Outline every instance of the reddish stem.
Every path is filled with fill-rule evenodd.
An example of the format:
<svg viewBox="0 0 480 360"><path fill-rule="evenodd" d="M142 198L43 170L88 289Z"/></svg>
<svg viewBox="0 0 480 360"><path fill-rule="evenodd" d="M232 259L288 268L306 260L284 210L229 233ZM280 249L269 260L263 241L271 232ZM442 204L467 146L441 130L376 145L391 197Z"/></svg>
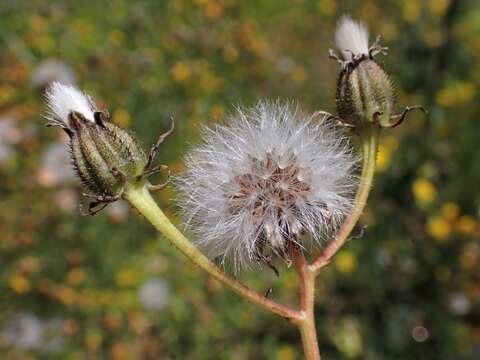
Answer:
<svg viewBox="0 0 480 360"><path fill-rule="evenodd" d="M358 221L362 213L371 189L375 168L375 163L378 146L378 140L380 128L372 124L372 125L365 128L361 135L363 151L363 163L360 184L359 184L352 211L345 221L335 237L321 252L309 267L316 275L324 267L329 264L333 257L347 241L348 237Z"/></svg>
<svg viewBox="0 0 480 360"><path fill-rule="evenodd" d="M294 262L300 281L300 312L303 317L292 320L299 328L302 340L306 360L320 360L320 353L316 331L314 311L315 289L315 273L310 268L301 249L295 246L292 246L292 253Z"/></svg>

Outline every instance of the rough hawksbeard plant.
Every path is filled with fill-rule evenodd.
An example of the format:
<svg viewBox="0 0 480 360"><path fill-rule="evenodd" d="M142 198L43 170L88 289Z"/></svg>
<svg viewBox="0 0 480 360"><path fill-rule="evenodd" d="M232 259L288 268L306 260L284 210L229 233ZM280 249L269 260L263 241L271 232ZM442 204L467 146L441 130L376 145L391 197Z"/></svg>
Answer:
<svg viewBox="0 0 480 360"><path fill-rule="evenodd" d="M347 241L365 206L373 179L378 141L382 128L395 127L403 121L411 109L424 109L420 106L408 107L398 115L394 113L395 93L390 78L375 60L376 55L386 54L386 48L381 46L379 37L370 47L366 25L345 16L339 20L335 38L340 55L329 52L341 65L336 98L338 115L319 111L311 115L305 114L291 105L278 102L261 101L251 109L238 109L225 124L203 129L203 143L193 149L186 159L186 173L175 180L180 191L179 204L185 218L186 227L196 239L192 242L170 222L149 193L161 189L167 184L153 185L147 180L151 174L168 169L165 165L153 165L159 146L173 129L161 135L147 155L136 140L134 135L114 124L106 110L98 110L91 98L74 87L53 83L46 93L48 125L59 126L68 134L73 166L88 191L85 196L92 200L85 214L93 215L109 204L121 198L125 199L189 259L237 294L257 305L288 320L300 330L305 357L310 360L320 359L315 323L315 278ZM299 276L299 303L297 307L283 305L251 289L217 264L232 264L237 272L254 264L266 265L278 273L277 266L293 264ZM347 134L359 138L359 149L352 149Z"/></svg>

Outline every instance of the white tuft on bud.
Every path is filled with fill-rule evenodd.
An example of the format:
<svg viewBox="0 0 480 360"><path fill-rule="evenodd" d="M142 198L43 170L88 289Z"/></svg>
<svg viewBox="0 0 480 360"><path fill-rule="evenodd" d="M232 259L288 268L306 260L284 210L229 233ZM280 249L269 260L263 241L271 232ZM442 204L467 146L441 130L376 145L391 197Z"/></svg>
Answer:
<svg viewBox="0 0 480 360"><path fill-rule="evenodd" d="M355 55L362 55L360 54L368 55L369 51L368 34L368 29L365 23L353 20L349 15L344 15L338 20L335 36L336 47L340 50L344 60L351 61Z"/></svg>
<svg viewBox="0 0 480 360"><path fill-rule="evenodd" d="M56 81L46 90L46 96L48 111L46 118L52 123L50 124L69 127L69 116L72 111L80 113L88 120L94 122L94 112L96 109L89 96L79 90L75 86L64 85Z"/></svg>
<svg viewBox="0 0 480 360"><path fill-rule="evenodd" d="M181 193L179 201L187 226L198 238L197 243L210 257L231 260L236 270L255 262L270 264L270 260L276 256L286 260L290 259L289 251L292 245L305 248L304 235L316 245L333 231L352 207L352 193L356 185L356 178L352 173L356 166L356 159L347 140L338 129L323 122L314 121L312 116L306 116L292 109L286 104L260 102L252 109L245 111L239 109L229 120L227 126L218 125L204 130L203 137L204 143L192 151L186 159L186 174L175 181Z"/></svg>

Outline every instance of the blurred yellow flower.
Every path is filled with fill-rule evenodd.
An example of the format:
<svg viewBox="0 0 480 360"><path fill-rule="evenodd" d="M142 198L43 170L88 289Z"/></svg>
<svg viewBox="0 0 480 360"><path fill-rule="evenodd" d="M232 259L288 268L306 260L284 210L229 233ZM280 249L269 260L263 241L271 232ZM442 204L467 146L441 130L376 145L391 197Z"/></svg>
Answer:
<svg viewBox="0 0 480 360"><path fill-rule="evenodd" d="M130 269L122 269L117 275L116 280L118 285L124 287L128 287L135 286L138 282L139 278L139 274L135 271Z"/></svg>
<svg viewBox="0 0 480 360"><path fill-rule="evenodd" d="M458 222L457 227L458 232L459 232L465 235L471 235L475 234L477 227L477 222L475 218L471 216L467 215L462 215L464 216L461 216Z"/></svg>
<svg viewBox="0 0 480 360"><path fill-rule="evenodd" d="M122 342L115 342L110 349L110 358L113 360L127 360L132 359L132 355L130 352L128 345Z"/></svg>
<svg viewBox="0 0 480 360"><path fill-rule="evenodd" d="M134 312L130 314L129 313L128 320L129 326L132 330L135 335L140 336L144 335L148 330L150 328L151 324L150 320L140 312Z"/></svg>
<svg viewBox="0 0 480 360"><path fill-rule="evenodd" d="M399 32L397 27L396 24L390 21L386 20L381 23L381 25L379 33L381 33L383 38L388 42L388 41L392 41L396 40L398 36L398 32Z"/></svg>
<svg viewBox="0 0 480 360"><path fill-rule="evenodd" d="M103 321L106 328L110 331L114 331L118 329L122 326L122 319L119 314L113 313L109 313L107 314L106 314Z"/></svg>
<svg viewBox="0 0 480 360"><path fill-rule="evenodd" d="M396 138L392 136L387 136L380 141L379 148L376 161L376 170L379 172L386 170L389 166L391 158L393 154L398 147L398 142Z"/></svg>
<svg viewBox="0 0 480 360"><path fill-rule="evenodd" d="M53 37L48 34L44 33L39 33L41 34L33 34L31 37L31 43L32 47L41 51L45 53L52 51L55 47L55 42Z"/></svg>
<svg viewBox="0 0 480 360"><path fill-rule="evenodd" d="M478 257L477 253L467 246L462 252L460 256L460 263L463 269L469 270L474 269L477 265L478 261Z"/></svg>
<svg viewBox="0 0 480 360"><path fill-rule="evenodd" d="M173 78L176 82L184 82L190 78L191 72L190 68L186 63L182 62L176 62L172 68L171 71Z"/></svg>
<svg viewBox="0 0 480 360"><path fill-rule="evenodd" d="M76 293L77 298L76 299L75 304L78 308L83 310L92 307L92 299L88 291L85 290L81 290Z"/></svg>
<svg viewBox="0 0 480 360"><path fill-rule="evenodd" d="M212 20L214 20L221 16L223 12L223 8L222 7L217 1L211 0L209 1L208 1L205 7L205 13L206 17Z"/></svg>
<svg viewBox="0 0 480 360"><path fill-rule="evenodd" d="M344 251L342 252L336 256L335 261L335 266L340 273L347 274L353 272L357 267L357 259L354 254L350 252Z"/></svg>
<svg viewBox="0 0 480 360"><path fill-rule="evenodd" d="M403 17L407 22L411 22L412 23L417 21L420 15L422 8L421 10L422 3L421 1L413 0L407 0L403 2Z"/></svg>
<svg viewBox="0 0 480 360"><path fill-rule="evenodd" d="M211 117L215 120L219 120L223 118L225 114L225 108L221 105L215 105L211 108L210 113Z"/></svg>
<svg viewBox="0 0 480 360"><path fill-rule="evenodd" d="M75 19L70 23L70 27L79 41L78 44L85 48L87 48L95 45L94 27L89 19L85 17Z"/></svg>
<svg viewBox="0 0 480 360"><path fill-rule="evenodd" d="M64 320L64 322L62 328L62 333L66 335L67 336L72 336L78 333L79 329L79 327L78 323L75 319L71 318Z"/></svg>
<svg viewBox="0 0 480 360"><path fill-rule="evenodd" d="M450 235L451 231L451 226L448 220L441 216L435 216L428 219L426 229L428 235L435 239L439 241L443 241L447 240Z"/></svg>
<svg viewBox="0 0 480 360"><path fill-rule="evenodd" d="M376 0L363 0L361 3L361 8L360 8L358 13L361 19L367 23L367 24L375 22L376 24L378 17L379 19L379 8Z"/></svg>
<svg viewBox="0 0 480 360"><path fill-rule="evenodd" d="M335 10L336 8L336 4L334 0L319 0L318 5L319 10L323 13L323 14L328 15L332 14Z"/></svg>
<svg viewBox="0 0 480 360"><path fill-rule="evenodd" d="M18 264L17 265L18 271L24 274L31 274L35 272L39 269L39 263L38 259L32 256L28 256L19 260Z"/></svg>
<svg viewBox="0 0 480 360"><path fill-rule="evenodd" d="M426 205L431 203L437 196L437 191L434 185L430 180L424 178L420 178L415 180L412 186L412 190L416 201L419 205Z"/></svg>
<svg viewBox="0 0 480 360"><path fill-rule="evenodd" d="M55 290L55 297L66 306L69 306L74 304L77 298L77 296L76 292L72 288L65 286L61 286L56 289Z"/></svg>
<svg viewBox="0 0 480 360"><path fill-rule="evenodd" d="M96 330L92 331L90 331L92 330L88 331L85 337L85 345L87 349L91 350L95 350L99 349L102 343L102 336L100 332Z"/></svg>
<svg viewBox="0 0 480 360"><path fill-rule="evenodd" d="M292 69L291 74L290 74L293 81L300 84L301 83L305 82L305 79L306 81L308 75L307 72L304 67L300 66L294 66Z"/></svg>
<svg viewBox="0 0 480 360"><path fill-rule="evenodd" d="M441 45L444 39L444 36L442 32L436 29L432 30L428 30L423 33L423 38L428 47L433 47L431 48L437 47Z"/></svg>
<svg viewBox="0 0 480 360"><path fill-rule="evenodd" d="M237 48L233 45L227 45L223 50L223 54L222 52L223 58L226 62L231 63L235 62L238 58L239 56L239 52Z"/></svg>
<svg viewBox="0 0 480 360"><path fill-rule="evenodd" d="M15 89L13 86L5 84L5 85L0 86L0 105L6 104L8 102L14 97L15 93Z"/></svg>
<svg viewBox="0 0 480 360"><path fill-rule="evenodd" d="M281 346L277 351L276 356L276 360L295 360L296 358L296 351L290 346Z"/></svg>
<svg viewBox="0 0 480 360"><path fill-rule="evenodd" d="M11 289L15 292L19 294L24 294L30 291L31 290L31 286L29 281L28 278L22 275L12 275L9 280L9 284Z"/></svg>
<svg viewBox="0 0 480 360"><path fill-rule="evenodd" d="M123 108L118 108L120 109L115 110L112 117L113 121L117 124L122 127L127 127L130 123L130 115L127 110Z"/></svg>
<svg viewBox="0 0 480 360"><path fill-rule="evenodd" d="M244 24L241 35L241 39L243 44L245 48L251 51L257 55L257 56L261 56L265 54L269 47L268 41L257 32L255 27L250 21Z"/></svg>
<svg viewBox="0 0 480 360"><path fill-rule="evenodd" d="M449 5L450 1L451 0L430 0L429 3L429 7L430 11L436 15L441 15L445 12Z"/></svg>
<svg viewBox="0 0 480 360"><path fill-rule="evenodd" d="M469 81L459 82L449 84L444 88L439 91L436 95L436 100L439 105L443 107L453 107L464 104L470 102L474 98L476 91L476 87L474 83Z"/></svg>
<svg viewBox="0 0 480 360"><path fill-rule="evenodd" d="M42 17L36 14L35 15L31 15L28 19L28 24L29 28L35 32L45 31L44 30L48 27L47 21Z"/></svg>
<svg viewBox="0 0 480 360"><path fill-rule="evenodd" d="M207 70L201 74L200 84L202 87L207 92L214 92L218 90L222 87L223 83L222 79Z"/></svg>
<svg viewBox="0 0 480 360"><path fill-rule="evenodd" d="M456 203L451 202L447 202L442 205L441 210L442 216L446 218L447 220L451 221L456 220L460 212L460 208L459 207Z"/></svg>
<svg viewBox="0 0 480 360"><path fill-rule="evenodd" d="M124 33L116 28L108 33L108 41L117 46L119 46L123 44L125 37Z"/></svg>
<svg viewBox="0 0 480 360"><path fill-rule="evenodd" d="M74 268L67 273L67 282L68 284L73 286L80 285L84 281L86 274L85 275L85 270L82 268Z"/></svg>

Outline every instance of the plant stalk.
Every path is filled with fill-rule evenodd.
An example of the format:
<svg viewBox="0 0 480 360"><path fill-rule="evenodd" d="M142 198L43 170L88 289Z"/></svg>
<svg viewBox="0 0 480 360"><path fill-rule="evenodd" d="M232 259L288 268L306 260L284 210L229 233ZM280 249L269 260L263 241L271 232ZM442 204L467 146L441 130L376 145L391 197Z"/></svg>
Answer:
<svg viewBox="0 0 480 360"><path fill-rule="evenodd" d="M295 321L294 322L300 330L304 352L306 360L320 360L321 357L318 343L316 330L314 309L315 301L315 274L310 268L301 249L295 246L292 249L293 259L300 281L300 307L303 317Z"/></svg>
<svg viewBox="0 0 480 360"><path fill-rule="evenodd" d="M357 191L352 211L343 224L334 239L323 249L310 266L310 270L317 274L324 267L329 264L333 257L340 249L344 245L364 210L372 185L375 169L376 156L378 148L378 143L380 127L374 123L365 126L360 132L360 136L362 147L362 169L360 181Z"/></svg>

